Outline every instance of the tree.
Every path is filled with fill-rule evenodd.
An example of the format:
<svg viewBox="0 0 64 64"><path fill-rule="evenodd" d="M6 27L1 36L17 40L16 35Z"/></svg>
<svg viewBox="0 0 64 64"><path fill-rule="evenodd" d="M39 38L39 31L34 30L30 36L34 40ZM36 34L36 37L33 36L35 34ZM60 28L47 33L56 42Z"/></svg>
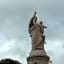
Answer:
<svg viewBox="0 0 64 64"><path fill-rule="evenodd" d="M10 59L8 58L4 59L2 59L0 60L0 64L21 64L19 61Z"/></svg>

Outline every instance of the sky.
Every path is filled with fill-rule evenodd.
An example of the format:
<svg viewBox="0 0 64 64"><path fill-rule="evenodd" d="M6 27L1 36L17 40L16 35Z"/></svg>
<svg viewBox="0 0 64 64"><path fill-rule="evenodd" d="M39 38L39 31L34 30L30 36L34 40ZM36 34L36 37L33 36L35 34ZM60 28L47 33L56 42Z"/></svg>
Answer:
<svg viewBox="0 0 64 64"><path fill-rule="evenodd" d="M31 40L29 36L28 29L28 27L30 19L32 16L35 10L37 11L38 22L42 20L47 27L46 31L45 29L46 40L45 49L48 55L53 63L54 64L64 64L64 1L62 0L0 0L0 59L5 58L11 58L19 61L23 64L27 64L27 57L29 54L31 50Z"/></svg>

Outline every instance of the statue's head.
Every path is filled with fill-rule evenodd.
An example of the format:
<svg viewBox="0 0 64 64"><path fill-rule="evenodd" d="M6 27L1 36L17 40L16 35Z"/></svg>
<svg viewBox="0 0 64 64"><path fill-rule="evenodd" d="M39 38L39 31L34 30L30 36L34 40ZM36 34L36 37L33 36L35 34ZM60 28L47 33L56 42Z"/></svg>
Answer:
<svg viewBox="0 0 64 64"><path fill-rule="evenodd" d="M40 21L41 26L43 23L43 21Z"/></svg>
<svg viewBox="0 0 64 64"><path fill-rule="evenodd" d="M34 17L33 20L33 24L37 22L37 17Z"/></svg>
<svg viewBox="0 0 64 64"><path fill-rule="evenodd" d="M37 15L36 17L37 12L35 10L33 17L33 23L36 23L37 21Z"/></svg>
<svg viewBox="0 0 64 64"><path fill-rule="evenodd" d="M30 28L37 22L37 18L38 17L34 16L30 19L29 28Z"/></svg>

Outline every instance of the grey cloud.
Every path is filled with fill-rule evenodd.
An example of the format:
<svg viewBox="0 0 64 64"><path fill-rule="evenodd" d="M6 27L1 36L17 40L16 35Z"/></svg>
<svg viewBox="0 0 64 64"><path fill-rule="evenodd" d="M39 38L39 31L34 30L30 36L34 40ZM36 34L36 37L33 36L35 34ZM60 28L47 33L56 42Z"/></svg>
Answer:
<svg viewBox="0 0 64 64"><path fill-rule="evenodd" d="M17 40L14 41L14 40L8 41L8 43L9 45L7 47L8 50L7 51L5 49L6 46L4 47L3 52L0 51L0 58L6 58L7 57L7 58L13 58L13 59L16 59L23 62L22 63L26 63L27 53L29 53L30 50L29 49L31 47L29 46L28 41L17 41ZM6 44L7 42L2 43L3 44L5 43ZM2 46L3 47L3 45ZM8 49L9 48L9 49Z"/></svg>
<svg viewBox="0 0 64 64"><path fill-rule="evenodd" d="M63 64L64 63L63 60L62 56L64 56L64 50L63 52L64 48L61 46L63 46L63 42L59 40L58 41L52 40L47 42L49 43L47 44L46 45L46 49L47 53L50 57L50 59L53 63L54 64L59 64L57 63L61 64L62 63Z"/></svg>
<svg viewBox="0 0 64 64"><path fill-rule="evenodd" d="M64 5L64 1L62 0L53 0L55 1L47 0L44 1L40 0L36 1L38 0L33 1L35 0L27 0L29 1L21 0L1 0L0 3L0 36L3 36L0 38L1 42L0 40L0 46L4 44L6 40L9 40L8 44L10 45L11 41L12 40L16 40L15 44L11 44L14 46L9 46L10 48L7 52L6 50L4 55L4 53L1 54L0 52L0 57L5 56L5 57L8 56L12 56L16 57L15 56L22 60L21 58L23 58L25 60L30 51L31 43L28 32L28 26L30 18L33 14L33 13L36 8L38 19L38 21L43 20L44 24L47 25L48 29L47 27L46 34L46 39L48 43L46 43L50 45L48 45L48 49L50 47L51 50L46 51L49 53L49 54L54 60L57 60L57 62L55 61L55 64L57 64L59 61L59 64L61 64L61 60L59 59L58 61L58 58L62 58L63 55L64 57L63 53L62 56L61 56L57 58L55 51L56 51L58 50L54 50L54 47L53 48L52 50L52 43L53 45L52 41L54 41L57 39L58 41L59 39L61 44L59 45L63 44L64 40L63 41L64 36L63 34L64 30L63 27L64 29L64 18L63 20L64 16L64 11L63 7ZM48 42L48 40L52 40L51 41L51 43ZM57 45L55 43L57 42L54 42L54 46ZM57 59L53 58L55 55ZM58 48L60 47L58 46L57 46ZM63 42L61 43L62 40ZM2 42L3 40L3 44ZM63 47L62 45L61 47Z"/></svg>

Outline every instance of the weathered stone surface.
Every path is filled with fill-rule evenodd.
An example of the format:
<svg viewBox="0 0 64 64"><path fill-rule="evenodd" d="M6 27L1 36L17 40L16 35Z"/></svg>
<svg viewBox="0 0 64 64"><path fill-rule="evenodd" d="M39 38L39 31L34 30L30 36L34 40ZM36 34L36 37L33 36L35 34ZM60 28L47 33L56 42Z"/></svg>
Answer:
<svg viewBox="0 0 64 64"><path fill-rule="evenodd" d="M27 59L27 63L30 64L49 64L49 57L46 53L44 49L45 37L44 32L44 28L48 28L46 26L42 25L42 22L40 22L40 25L37 21L36 12L35 12L33 17L31 19L29 25L29 33L31 37L32 45L32 49Z"/></svg>
<svg viewBox="0 0 64 64"><path fill-rule="evenodd" d="M48 64L49 60L49 57L47 56L32 56L34 57L29 57L27 58L28 64L36 64L34 63L39 64Z"/></svg>
<svg viewBox="0 0 64 64"><path fill-rule="evenodd" d="M30 57L35 56L46 56L46 54L45 50L33 50L32 52L31 50Z"/></svg>

